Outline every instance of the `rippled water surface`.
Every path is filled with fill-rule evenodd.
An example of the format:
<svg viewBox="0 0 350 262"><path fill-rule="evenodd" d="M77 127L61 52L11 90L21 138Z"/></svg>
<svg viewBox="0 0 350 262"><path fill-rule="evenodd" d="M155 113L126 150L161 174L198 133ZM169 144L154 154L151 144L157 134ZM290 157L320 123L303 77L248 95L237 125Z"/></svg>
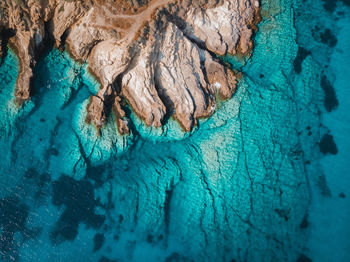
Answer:
<svg viewBox="0 0 350 262"><path fill-rule="evenodd" d="M350 55L349 2L324 0L262 0L263 20L256 35L254 54L243 66L230 58L224 58L244 73L237 92L231 100L220 103L216 112L211 118L201 121L192 134L184 133L175 121L170 120L164 128L154 129L148 128L129 110L134 127L131 136L119 136L112 114L100 137L94 128L85 123L86 106L90 95L97 92L99 85L88 73L87 65L74 62L66 53L55 49L45 53L36 68L35 90L32 100L20 108L15 105L13 96L19 61L10 49L0 67L0 261L250 261L321 261L350 262L350 181L349 177L350 129Z"/></svg>

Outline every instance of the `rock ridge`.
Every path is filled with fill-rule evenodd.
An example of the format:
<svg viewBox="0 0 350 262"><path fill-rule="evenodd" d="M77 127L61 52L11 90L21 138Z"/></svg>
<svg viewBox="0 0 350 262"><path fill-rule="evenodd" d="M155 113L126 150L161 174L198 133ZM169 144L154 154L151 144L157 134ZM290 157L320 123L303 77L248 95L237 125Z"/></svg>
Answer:
<svg viewBox="0 0 350 262"><path fill-rule="evenodd" d="M106 123L108 114L114 111L119 133L124 134L129 133L129 121L123 108L127 102L136 114L149 126L160 127L171 116L176 119L185 131L190 131L200 118L208 117L215 111L217 98L228 99L235 93L238 74L220 61L217 56L231 55L248 56L253 46L252 38L257 24L260 20L260 5L258 0L218 0L214 1L190 0L106 0L85 0L71 1L57 0L23 1L5 0L0 3L0 56L4 51L4 43L8 42L15 51L20 61L20 67L15 90L15 96L20 104L31 98L33 70L48 38L52 38L56 47L66 48L75 60L88 63L90 72L99 80L101 87L97 94L91 97L87 110L87 122L92 123L99 129ZM14 35L5 34L9 29Z"/></svg>

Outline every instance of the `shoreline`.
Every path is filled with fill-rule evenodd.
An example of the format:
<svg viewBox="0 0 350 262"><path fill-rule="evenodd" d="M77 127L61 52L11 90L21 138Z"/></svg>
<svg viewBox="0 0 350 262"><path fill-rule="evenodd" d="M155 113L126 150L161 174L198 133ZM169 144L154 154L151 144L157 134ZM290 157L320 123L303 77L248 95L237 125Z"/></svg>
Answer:
<svg viewBox="0 0 350 262"><path fill-rule="evenodd" d="M219 63L225 68L227 85L227 91L216 90L213 98L208 97L205 99L206 103L205 108L197 113L195 109L190 116L179 117L175 111L168 113L169 109L165 108L165 114L177 121L184 132L190 132L197 124L197 119L207 119L215 112L216 108L212 109L213 105L218 102L230 99L236 91L236 83L230 83L233 81L227 74L226 69L231 71L237 81L242 75L242 73L232 68L232 64L228 64L221 59L212 59ZM19 59L19 72L16 81L15 94L18 106L22 105L30 98L33 93L33 80L35 76L34 68L37 60L41 58L35 54L31 55L25 54L34 61L29 65L32 69L31 74L27 75L25 71L25 61L20 55L19 48L14 41L9 38L9 45ZM231 55L242 59L246 62L251 55L254 47L254 39L255 35L258 30L258 25L262 20L260 2L256 0L251 8L252 14L246 17L250 22L246 24L247 28L240 29L244 34L246 30L252 29L252 36L249 32L240 39L236 46L236 51ZM99 85L99 90L93 96L99 96L99 92L107 87L103 86L103 81L90 64L89 59L94 51L94 47L92 47L84 61L81 57L73 51L69 38L61 47L57 46L57 42L53 42L52 49L56 48L62 52L67 52L70 58L81 65L86 64L88 73ZM121 95L115 89L114 85L110 84L113 94L102 93L103 97L100 95L103 104L95 108L96 112L99 116L112 113L105 109L114 107L112 99L108 99ZM141 8L133 15L125 16L134 18L146 12L147 16L155 18L155 12L161 7L167 5L169 1L162 3L158 1L152 1ZM129 105L132 111L149 127L153 126L157 128L163 125L162 123L165 116L160 120L160 125L153 125L154 122L148 123L147 117L142 114L142 110L138 110L131 96L126 97L122 96L121 99L126 101ZM148 19L144 19L136 24L141 24L141 27L135 32L130 34L138 38L148 38L139 35L144 29L145 25L149 23ZM46 32L45 38L41 44L46 48L50 37L52 38L53 32ZM201 50L208 51L212 58L218 54L210 50L207 46L199 47L197 43L193 43ZM22 83L25 88L21 91L20 80L27 77L31 78L27 86ZM94 115L87 116L86 122L94 122ZM191 126L185 124L186 119L191 119ZM90 100L87 109L91 106L93 101L90 96ZM211 81L205 80L208 85L212 85ZM123 48L132 48L129 44ZM100 127L95 125L99 130L105 123ZM230 54L226 51L225 57ZM122 85L118 88L122 89ZM204 96L211 95L209 93ZM133 24L132 28L136 27ZM193 101L194 104L198 101Z"/></svg>

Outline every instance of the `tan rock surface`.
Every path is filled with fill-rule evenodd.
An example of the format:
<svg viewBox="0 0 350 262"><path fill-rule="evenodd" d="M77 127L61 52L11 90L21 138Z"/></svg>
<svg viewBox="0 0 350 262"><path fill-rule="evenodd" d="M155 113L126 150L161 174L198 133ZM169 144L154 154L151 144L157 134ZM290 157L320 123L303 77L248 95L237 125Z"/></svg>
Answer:
<svg viewBox="0 0 350 262"><path fill-rule="evenodd" d="M123 109L124 99L128 102L135 112L147 125L158 127L162 125L164 118L172 115L186 131L191 130L198 118L210 116L215 111L217 93L224 99L231 97L235 90L236 74L217 60L216 55L236 54L247 55L252 47L252 36L260 17L258 0L223 0L211 1L193 0L145 0L141 1L129 0L84 0L74 1L54 0L26 1L5 0L0 3L0 30L10 28L17 32L9 41L20 59L20 67L15 94L19 101L24 101L30 98L33 70L44 42L50 36L55 42L57 47L66 45L67 49L76 60L88 62L90 70L101 82L101 90L91 98L87 110L87 121L93 123L99 128L103 126L111 110L116 115L119 132L129 133L128 121Z"/></svg>

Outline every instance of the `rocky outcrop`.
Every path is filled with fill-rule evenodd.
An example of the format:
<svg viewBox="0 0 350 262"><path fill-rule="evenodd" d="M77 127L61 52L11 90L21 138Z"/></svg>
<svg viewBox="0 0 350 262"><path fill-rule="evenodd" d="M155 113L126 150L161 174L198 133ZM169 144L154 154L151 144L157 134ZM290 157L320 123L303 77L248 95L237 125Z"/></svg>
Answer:
<svg viewBox="0 0 350 262"><path fill-rule="evenodd" d="M17 54L20 61L20 67L17 80L17 84L15 94L18 101L20 103L30 98L31 88L31 82L33 75L33 69L36 63L36 59L40 51L43 47L43 41L46 37L45 30L45 24L51 17L51 15L55 2L50 0L36 1L31 0L27 1L15 1L5 0L0 4L1 12L1 22L4 28L13 30L16 34L8 40L10 44Z"/></svg>
<svg viewBox="0 0 350 262"><path fill-rule="evenodd" d="M104 1L97 0L65 1L61 0L23 1L7 0L0 5L1 13L6 15L2 22L2 27L15 29L16 35L9 40L20 60L20 69L17 81L16 96L20 102L30 98L31 89L30 82L37 57L43 46L43 42L49 35L53 38L57 47L65 46L72 56L78 61L87 61L91 71L101 82L101 90L91 98L87 110L87 121L93 123L99 128L103 126L110 111L116 114L119 132L129 133L128 121L122 108L123 101L127 101L134 111L147 125L157 127L161 126L166 117L173 116L187 132L195 125L198 118L210 116L215 111L217 94L224 99L230 98L235 90L237 74L217 60L217 55L248 55L252 47L252 35L260 18L259 11L259 2L255 0L220 0L214 1L184 0Z"/></svg>

